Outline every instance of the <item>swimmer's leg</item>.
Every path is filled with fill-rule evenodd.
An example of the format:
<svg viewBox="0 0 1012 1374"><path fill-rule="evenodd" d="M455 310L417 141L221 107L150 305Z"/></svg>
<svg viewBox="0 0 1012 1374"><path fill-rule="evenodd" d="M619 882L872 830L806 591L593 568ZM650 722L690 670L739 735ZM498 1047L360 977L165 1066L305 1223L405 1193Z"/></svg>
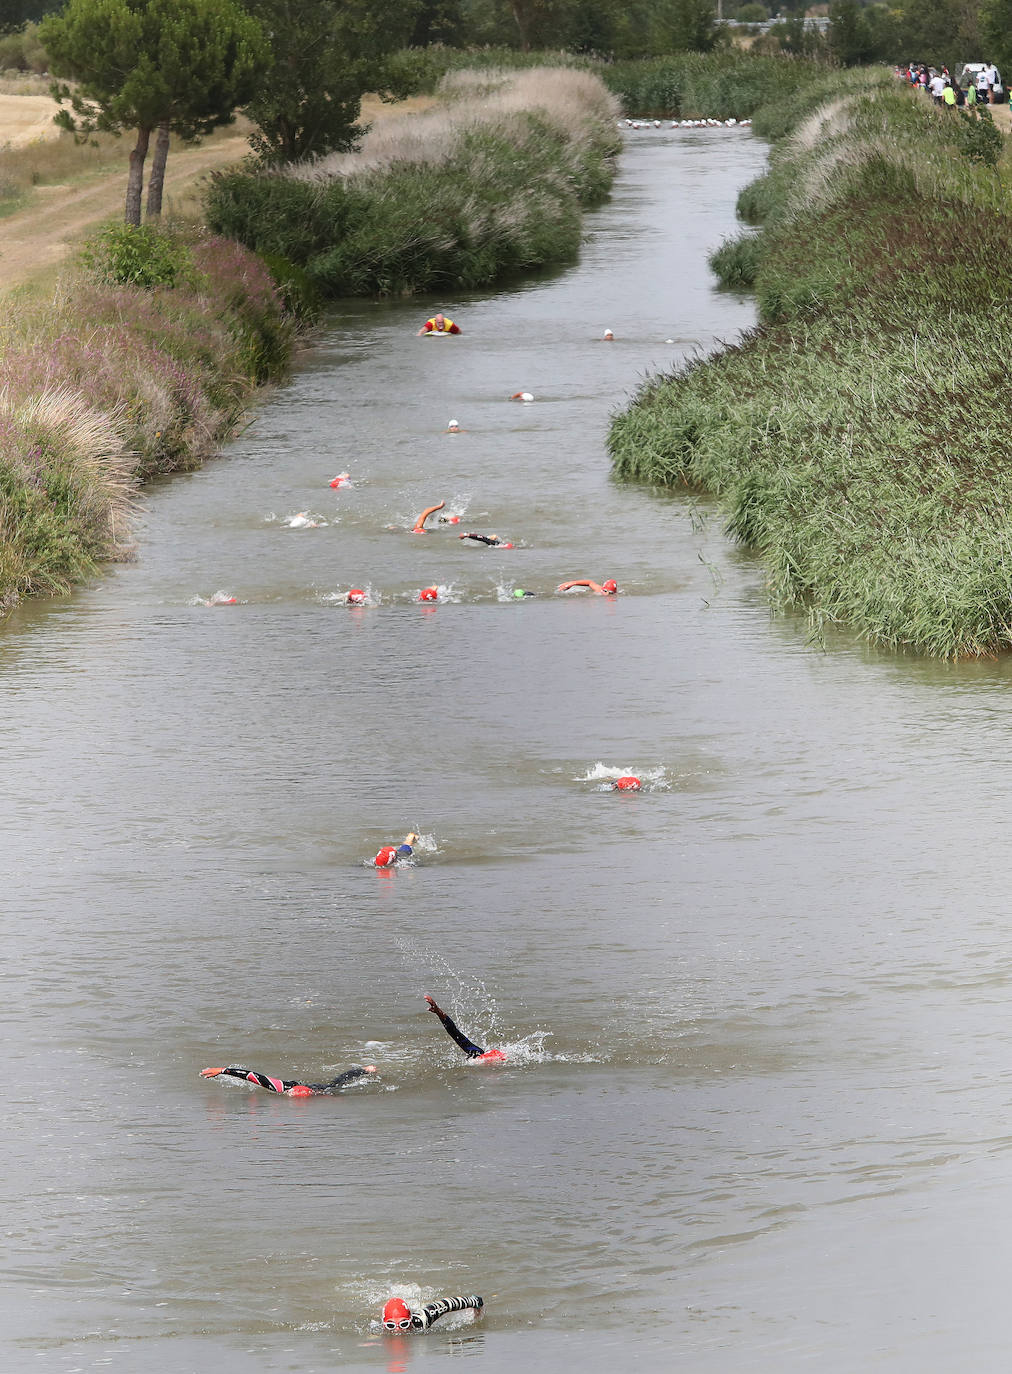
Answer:
<svg viewBox="0 0 1012 1374"><path fill-rule="evenodd" d="M483 1049L472 1042L462 1033L455 1023L436 1003L430 996L426 995L424 999L428 1002L430 1011L438 1016L448 1034L469 1058L476 1058L486 1053Z"/></svg>

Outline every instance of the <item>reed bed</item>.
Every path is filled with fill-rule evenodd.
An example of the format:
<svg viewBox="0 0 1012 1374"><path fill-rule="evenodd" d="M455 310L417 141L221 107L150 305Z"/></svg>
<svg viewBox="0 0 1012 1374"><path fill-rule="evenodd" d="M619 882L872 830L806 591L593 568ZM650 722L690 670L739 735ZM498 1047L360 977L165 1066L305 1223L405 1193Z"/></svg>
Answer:
<svg viewBox="0 0 1012 1374"><path fill-rule="evenodd" d="M337 155L277 172L223 174L214 178L207 206L208 221L216 231L236 238L256 252L297 264L324 296L407 293L481 287L509 274L573 259L580 248L580 209L603 198L610 187L618 141L615 124L619 106L598 79L583 71L539 69L449 77L440 107L383 123L367 136L359 153Z"/></svg>
<svg viewBox="0 0 1012 1374"><path fill-rule="evenodd" d="M1012 403L1006 383L1012 326L1006 315L1012 277L1007 248L1012 221L1007 187L997 170L968 150L960 128L903 91L872 89L810 115L773 154L755 277L763 323L739 344L645 385L631 407L614 421L610 442L617 474L634 479L687 485L720 494L730 534L762 555L774 607L805 607L815 625L844 624L874 642L951 658L996 654L1012 648Z"/></svg>
<svg viewBox="0 0 1012 1374"><path fill-rule="evenodd" d="M155 473L195 467L235 430L252 389L285 369L292 344L292 322L264 265L235 243L201 234L173 247L190 259L185 281L172 289L119 286L78 265L64 276L57 298L46 305L22 310L0 337L0 611L25 596L63 591L94 572L101 561L123 557L129 546L129 520L140 480Z"/></svg>

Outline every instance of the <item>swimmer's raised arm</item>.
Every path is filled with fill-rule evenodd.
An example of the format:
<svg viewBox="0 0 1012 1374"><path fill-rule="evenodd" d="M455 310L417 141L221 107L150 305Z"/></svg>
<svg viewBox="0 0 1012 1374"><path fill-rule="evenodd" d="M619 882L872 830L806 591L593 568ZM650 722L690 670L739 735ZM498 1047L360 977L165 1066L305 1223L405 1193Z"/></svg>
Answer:
<svg viewBox="0 0 1012 1374"><path fill-rule="evenodd" d="M418 517L411 533L420 533L429 532L425 530L425 522L431 515L445 507L445 501L440 501L439 503L430 507L425 509Z"/></svg>
<svg viewBox="0 0 1012 1374"><path fill-rule="evenodd" d="M425 999L429 1006L429 1010L440 1019L447 1033L469 1058L477 1058L484 1054L485 1050L468 1039L460 1030L450 1016L441 1009L432 997L426 994Z"/></svg>

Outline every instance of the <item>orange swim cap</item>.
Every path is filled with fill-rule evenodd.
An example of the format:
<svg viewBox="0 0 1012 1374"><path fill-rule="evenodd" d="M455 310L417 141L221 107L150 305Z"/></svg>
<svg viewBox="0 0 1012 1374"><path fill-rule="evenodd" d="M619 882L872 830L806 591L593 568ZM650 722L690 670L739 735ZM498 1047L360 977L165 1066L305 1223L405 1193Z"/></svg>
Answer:
<svg viewBox="0 0 1012 1374"><path fill-rule="evenodd" d="M476 1062L503 1062L506 1058L506 1054L500 1049L492 1048L476 1058Z"/></svg>
<svg viewBox="0 0 1012 1374"><path fill-rule="evenodd" d="M640 779L632 775L627 775L619 778L615 781L614 786L616 790L629 791L637 791L641 789L641 783Z"/></svg>
<svg viewBox="0 0 1012 1374"><path fill-rule="evenodd" d="M313 1095L313 1089L307 1085L297 1084L287 1091L289 1096L296 1097L307 1097Z"/></svg>
<svg viewBox="0 0 1012 1374"><path fill-rule="evenodd" d="M602 584L603 589L605 592L613 594L617 592L617 582L613 579L609 579Z"/></svg>
<svg viewBox="0 0 1012 1374"><path fill-rule="evenodd" d="M409 1329L411 1322L411 1310L402 1298L395 1297L388 1300L383 1309L383 1324L391 1329Z"/></svg>

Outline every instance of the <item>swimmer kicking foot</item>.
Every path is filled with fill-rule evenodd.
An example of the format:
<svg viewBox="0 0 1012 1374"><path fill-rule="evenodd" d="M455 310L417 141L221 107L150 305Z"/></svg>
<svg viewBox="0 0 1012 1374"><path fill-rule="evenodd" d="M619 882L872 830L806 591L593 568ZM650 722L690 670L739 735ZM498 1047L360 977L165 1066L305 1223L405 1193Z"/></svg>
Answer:
<svg viewBox="0 0 1012 1374"><path fill-rule="evenodd" d="M429 1006L429 1010L439 1017L447 1033L469 1058L483 1062L502 1062L507 1058L503 1050L494 1048L485 1050L467 1038L448 1014L441 1009L432 997L426 994L425 999Z"/></svg>
<svg viewBox="0 0 1012 1374"><path fill-rule="evenodd" d="M327 1083L306 1084L298 1080L285 1080L269 1076L238 1065L219 1068L212 1067L202 1069L199 1074L205 1078L228 1076L255 1084L271 1092L297 1097L304 1097L312 1095L334 1095L347 1085L377 1072L375 1065L351 1068L338 1075Z"/></svg>

